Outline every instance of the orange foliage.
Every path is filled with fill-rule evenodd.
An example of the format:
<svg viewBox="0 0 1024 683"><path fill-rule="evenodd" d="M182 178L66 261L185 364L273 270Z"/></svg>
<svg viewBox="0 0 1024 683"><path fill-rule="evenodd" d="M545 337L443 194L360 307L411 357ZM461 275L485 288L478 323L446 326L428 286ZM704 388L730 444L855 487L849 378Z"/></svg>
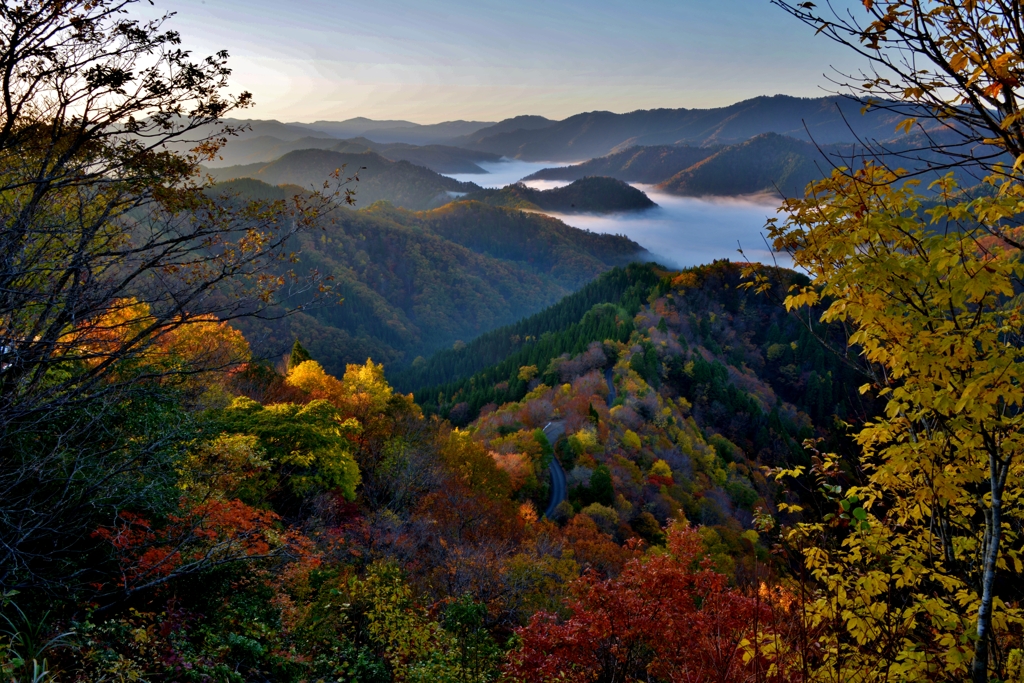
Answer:
<svg viewBox="0 0 1024 683"><path fill-rule="evenodd" d="M614 575L620 572L625 563L635 554L635 549L619 546L610 536L599 530L594 520L587 515L582 514L574 516L564 529L565 539L580 566L591 569L605 576Z"/></svg>
<svg viewBox="0 0 1024 683"><path fill-rule="evenodd" d="M502 453L492 451L488 452L495 462L496 466L509 475L511 486L513 491L519 490L525 482L528 477L533 473L533 466L529 457L522 453Z"/></svg>
<svg viewBox="0 0 1024 683"><path fill-rule="evenodd" d="M143 346L142 360L188 371L224 369L247 362L251 355L248 343L241 332L211 315L184 317L155 329L150 329L157 323L148 306L133 299L122 299L114 302L105 314L76 326L62 341L85 352L89 357L89 362L95 364L120 356L131 346Z"/></svg>
<svg viewBox="0 0 1024 683"><path fill-rule="evenodd" d="M241 559L266 557L285 544L293 544L308 550L308 542L290 533L278 534L274 531L280 519L275 513L251 507L237 500L210 500L194 505L183 499L181 504L186 507L180 515L170 515L166 526L158 528L146 519L127 511L120 512L113 525L97 529L92 536L108 541L113 547L121 564L121 586L128 590L177 574L182 574Z"/></svg>

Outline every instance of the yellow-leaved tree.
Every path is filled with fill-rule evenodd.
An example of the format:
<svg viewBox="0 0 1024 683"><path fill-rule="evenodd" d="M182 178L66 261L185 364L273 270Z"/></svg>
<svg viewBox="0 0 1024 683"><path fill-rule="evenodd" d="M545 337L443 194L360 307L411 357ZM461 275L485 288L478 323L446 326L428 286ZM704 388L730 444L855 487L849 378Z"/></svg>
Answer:
<svg viewBox="0 0 1024 683"><path fill-rule="evenodd" d="M855 9L774 0L777 5L869 59L872 69L851 79L850 91L865 104L900 114L895 132L908 135L884 149L868 146L864 155L875 162L846 164L784 205L785 219L768 223L773 244L811 277L811 285L791 290L785 302L790 310L816 306L823 321L845 325L851 347L864 362L867 380L861 391L876 393L885 406L881 414L856 428L857 462L818 452L812 472L831 510L819 520L783 529L783 541L798 554L806 578L803 635L788 648L770 643L779 675L826 681L1018 680L1024 615L1021 609L1024 466L1024 378L1022 222L1024 215L1024 131L1020 106L1024 74L1024 19L1020 2L893 0L857 3ZM958 178L986 177L981 185L959 189L951 174L925 187L910 179L924 166L955 169ZM767 285L764 274L752 270L756 282ZM799 469L778 473L780 477L805 474Z"/></svg>
<svg viewBox="0 0 1024 683"><path fill-rule="evenodd" d="M939 203L927 210L913 185L895 189L892 173L870 166L851 176L839 172L814 186L813 196L787 202L788 221L771 229L777 247L791 251L797 265L812 275L812 285L791 291L786 307L823 306L822 321L847 323L852 330L849 343L860 351L875 379L862 388L886 399L884 413L861 427L855 438L862 451L860 463L840 463L836 456L821 453L815 471L836 509L822 520L785 530L787 543L800 550L807 570L820 590L808 605L808 628L815 632L822 656L815 679L842 681L962 680L970 668L980 667L986 682L1001 669L1023 622L1014 587L1024 575L1020 550L1024 477L1024 346L1020 343L1023 264L1020 252L990 235L989 227L1006 215L1024 213L1024 187L1014 180L994 180L994 196L959 202L951 182L942 184ZM864 472L862 481L842 474L855 467Z"/></svg>

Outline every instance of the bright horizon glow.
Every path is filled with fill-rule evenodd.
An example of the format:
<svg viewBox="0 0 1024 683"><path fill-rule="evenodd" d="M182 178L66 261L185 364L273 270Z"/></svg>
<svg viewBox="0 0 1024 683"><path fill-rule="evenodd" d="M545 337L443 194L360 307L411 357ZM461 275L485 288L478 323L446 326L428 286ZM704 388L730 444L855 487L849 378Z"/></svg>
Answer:
<svg viewBox="0 0 1024 683"><path fill-rule="evenodd" d="M156 8L142 2L132 10L149 17L169 11L178 13L167 26L181 33L184 45L198 57L223 49L229 50L233 90L253 92L257 106L237 113L239 117L288 121L341 120L359 116L429 123L454 120L495 121L524 113L560 119L585 111L606 110L622 113L639 109L720 107L761 95L823 96L829 93L829 64L851 72L854 58L765 0L572 0L523 0L515 4L497 0L381 0L343 4L324 0L156 0Z"/></svg>

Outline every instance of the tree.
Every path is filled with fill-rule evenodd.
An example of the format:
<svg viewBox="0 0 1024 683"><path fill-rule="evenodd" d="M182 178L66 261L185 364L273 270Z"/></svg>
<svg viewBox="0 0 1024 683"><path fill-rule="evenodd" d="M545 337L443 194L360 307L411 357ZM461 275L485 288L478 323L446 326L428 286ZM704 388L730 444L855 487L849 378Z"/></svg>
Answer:
<svg viewBox="0 0 1024 683"><path fill-rule="evenodd" d="M607 466L602 464L597 467L591 476L589 486L587 500L596 502L606 506L611 506L614 501L614 491L610 469Z"/></svg>
<svg viewBox="0 0 1024 683"><path fill-rule="evenodd" d="M822 322L840 322L851 328L850 345L862 355L868 380L861 391L877 391L887 402L884 414L862 426L857 435L862 461L841 463L836 456L821 454L815 467L825 499L835 510L818 523L798 525L787 534L821 589L813 602L814 619L838 624L822 641L830 671L863 681L867 670L879 680L959 680L968 673L976 683L1004 675L1006 641L1022 618L1014 589L1024 569L1018 545L1023 520L1017 502L1024 488L1021 305L1022 278L1020 216L1024 214L1024 185L1019 170L1024 158L1020 103L1024 58L1024 25L1019 3L894 0L863 3L863 14L843 11L824 17L813 3L792 4L777 0L776 4L867 58L873 69L850 88L877 106L909 116L898 128L919 133L927 152L940 154L938 167L970 165L992 173L979 191L960 191L949 176L934 185L932 196L920 196L904 171L869 162L862 167L837 169L830 178L809 186L806 197L785 202L786 221L769 225L776 248L792 253L795 265L812 275L812 286L792 290L785 304L792 309L822 304Z"/></svg>
<svg viewBox="0 0 1024 683"><path fill-rule="evenodd" d="M198 164L214 156L232 130L218 125L220 117L251 102L248 94L224 95L229 73L224 52L196 61L181 45L180 35L164 28L165 20L137 21L126 14L135 0L24 0L0 5L0 282L0 568L0 587L68 586L65 559L75 556L83 539L111 509L173 505L173 461L198 428L178 399L176 381L240 363L241 355L200 353L181 359L160 352L183 327L263 312L286 295L308 297L324 286L318 275L293 279L277 263L290 236L316 225L333 200L329 193L314 192L287 202L244 202L209 187Z"/></svg>
<svg viewBox="0 0 1024 683"><path fill-rule="evenodd" d="M870 68L857 74L841 74L837 83L870 107L890 111L904 119L896 128L909 134L895 146L866 141L868 159L884 154L931 170L961 166L989 172L1008 160L1019 165L1024 153L1021 101L1024 71L1024 18L1016 3L999 0L962 2L951 0L923 3L913 0L864 1L862 14L828 5L829 12L813 4L772 0L777 5L823 34L866 58Z"/></svg>
<svg viewBox="0 0 1024 683"><path fill-rule="evenodd" d="M227 433L257 436L276 477L281 477L292 495L300 496L323 490L336 490L349 500L354 500L356 487L360 480L359 469L353 457L347 436L358 433L361 426L353 419L344 420L337 408L326 400L318 399L303 405L286 403L263 406L248 398L239 397L222 413L223 429ZM260 503L264 497L272 497L274 491L263 491L254 503Z"/></svg>
<svg viewBox="0 0 1024 683"><path fill-rule="evenodd" d="M288 363L288 370L292 370L294 368L311 359L309 352L302 346L300 342L296 339L291 350Z"/></svg>
<svg viewBox="0 0 1024 683"><path fill-rule="evenodd" d="M1003 243L985 241L985 223L1024 211L1024 186L1014 181L995 181L996 196L957 204L951 184L945 185L940 204L929 211L934 221L955 217L960 229L941 232L916 217L923 200L909 187L893 190L894 174L870 166L851 178L839 173L815 185L813 197L787 202L788 222L772 229L777 248L790 248L796 264L814 275L813 285L790 293L788 308L827 303L822 321L850 323L854 331L849 340L861 353L874 379L861 390L875 390L888 400L885 412L858 431L864 480L843 481L833 456L824 457L817 471L833 479L824 487L838 509L851 514L828 552L805 537L825 534L831 519L797 529L813 549L806 552L807 565L838 604L824 598L818 605L836 619L842 617L856 644L846 655L857 669L881 655L906 679L934 680L941 675L958 676L970 662L975 681L988 681L994 654L1011 623L1023 616L1012 602L1011 581L1024 571L1017 543L1023 519L1014 503L1024 491L1024 416L1020 292L1024 270L1018 251ZM913 624L929 622L933 635L924 638L908 625L893 632L894 623ZM901 597L882 615L872 605L893 595L896 590ZM890 633L892 650L877 647L884 632Z"/></svg>
<svg viewBox="0 0 1024 683"><path fill-rule="evenodd" d="M602 580L590 571L574 583L564 621L544 612L536 613L528 626L516 630L522 646L510 654L506 672L513 680L532 681L545 680L621 682L627 683L652 680L693 683L711 681L721 683L753 680L753 668L746 666L739 646L761 610L757 602L728 587L726 577L710 569L704 559L700 537L695 528L676 526L669 530L667 552L656 551L630 561L618 577Z"/></svg>

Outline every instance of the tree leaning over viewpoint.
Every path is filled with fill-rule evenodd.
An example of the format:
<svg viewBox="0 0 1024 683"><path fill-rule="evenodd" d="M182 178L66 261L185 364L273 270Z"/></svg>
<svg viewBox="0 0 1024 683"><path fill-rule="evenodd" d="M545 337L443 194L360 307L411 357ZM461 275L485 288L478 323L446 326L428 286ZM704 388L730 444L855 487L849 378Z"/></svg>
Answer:
<svg viewBox="0 0 1024 683"><path fill-rule="evenodd" d="M823 17L813 3L775 3L868 58L875 70L854 80L851 94L899 111L892 98L919 104L918 115L899 127L920 134L923 150L943 152L948 166L970 165L988 175L983 192L962 191L948 178L936 184L937 196L921 197L902 172L867 162L862 168L841 168L809 187L806 197L785 203L786 220L768 225L774 243L812 276L812 287L791 290L786 307L825 306L823 320L847 324L870 379L863 388L887 399L886 411L855 434L863 455L857 464L820 453L812 470L833 511L817 524L799 524L783 532L784 542L797 552L820 591L807 603L807 625L820 646L820 658L802 663L815 680L855 681L1005 679L1009 659L1020 657L1020 609L1022 498L1024 491L1024 316L1021 309L1024 270L1020 216L1024 215L1024 141L1019 104L1024 67L1024 11L1019 2L865 2L862 25L853 13Z"/></svg>
<svg viewBox="0 0 1024 683"><path fill-rule="evenodd" d="M216 197L201 174L200 162L213 157L232 131L217 124L226 113L249 104L249 94L227 95L227 53L196 59L180 47L179 35L163 28L164 20L138 21L125 13L136 0L27 0L0 4L0 275L0 588L45 586L62 591L79 581L66 574L62 561L101 516L161 494L155 463L188 436L189 426L167 418L153 388L244 360L219 353L193 353L186 364L159 351L182 327L264 311L284 294L308 296L324 287L319 277L297 278L269 270L290 236L315 224L332 197L316 191L288 203L243 202L237 197ZM128 423L136 433L118 431Z"/></svg>

